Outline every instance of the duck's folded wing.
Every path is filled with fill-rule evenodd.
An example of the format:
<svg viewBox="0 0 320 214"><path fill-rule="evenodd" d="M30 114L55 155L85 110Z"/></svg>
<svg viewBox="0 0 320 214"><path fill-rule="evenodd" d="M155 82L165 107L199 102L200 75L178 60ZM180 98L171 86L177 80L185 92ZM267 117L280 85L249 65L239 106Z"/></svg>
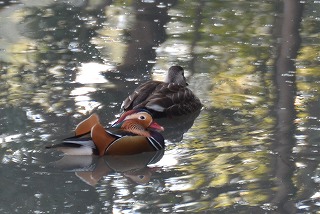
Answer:
<svg viewBox="0 0 320 214"><path fill-rule="evenodd" d="M70 137L72 138L68 138L64 139L63 143L53 145L49 146L46 146L46 148L50 149L52 148L62 152L66 155L89 155L96 154L96 147L92 140L89 138L78 138Z"/></svg>
<svg viewBox="0 0 320 214"><path fill-rule="evenodd" d="M177 84L171 83L158 88L155 92L148 97L148 101L143 104L146 108L151 109L155 111L162 112L166 112L167 115L175 115L177 116L181 115L188 114L201 109L202 105L200 101L194 94L190 89ZM144 107L139 105L136 107Z"/></svg>
<svg viewBox="0 0 320 214"><path fill-rule="evenodd" d="M122 109L126 111L134 108L138 105L148 100L148 98L162 82L156 81L150 81L145 83L144 83L134 90L134 92L127 97L123 102L121 108Z"/></svg>
<svg viewBox="0 0 320 214"><path fill-rule="evenodd" d="M59 145L66 145L76 147L84 146L88 147L93 148L95 149L96 147L91 138L74 138L70 137L72 138L67 138L62 141L64 142Z"/></svg>

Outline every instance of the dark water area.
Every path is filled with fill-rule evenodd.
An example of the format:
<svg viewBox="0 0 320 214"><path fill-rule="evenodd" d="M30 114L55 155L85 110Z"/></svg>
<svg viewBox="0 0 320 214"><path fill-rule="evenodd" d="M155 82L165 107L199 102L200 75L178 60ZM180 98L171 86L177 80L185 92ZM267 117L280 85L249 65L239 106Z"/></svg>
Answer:
<svg viewBox="0 0 320 214"><path fill-rule="evenodd" d="M288 0L278 1L203 1L154 0L132 1L105 0L91 1L55 1L51 0L33 1L0 1L0 213L249 213L319 213L320 201L320 140L319 104L320 76L320 2ZM63 138L72 135L76 125L90 114L97 113L104 125L110 124L119 116L121 103L138 85L150 79L163 80L166 72L171 65L180 65L184 67L189 87L200 99L204 106L200 113L181 118L157 120L165 127L166 147L164 151L121 157L63 156L58 152L45 149L45 146L61 142Z"/></svg>

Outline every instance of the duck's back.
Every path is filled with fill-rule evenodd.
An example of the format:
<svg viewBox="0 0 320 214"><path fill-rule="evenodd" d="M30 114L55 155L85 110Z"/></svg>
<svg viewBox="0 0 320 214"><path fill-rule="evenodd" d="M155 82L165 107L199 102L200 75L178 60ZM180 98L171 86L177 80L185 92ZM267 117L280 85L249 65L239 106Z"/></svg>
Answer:
<svg viewBox="0 0 320 214"><path fill-rule="evenodd" d="M156 81L149 81L145 83L144 83L134 90L135 91L131 94L123 101L122 106L123 110L127 111L135 108L139 105L140 106L146 103L146 102L152 93L156 90L158 86L162 84L164 82Z"/></svg>
<svg viewBox="0 0 320 214"><path fill-rule="evenodd" d="M180 85L176 83L166 83L158 81L150 81L143 84L136 89L129 97L125 99L122 106L125 111L132 109L142 108L146 108L152 112L154 117L166 117L179 116L187 114L192 113L201 109L202 105L200 101L194 94L191 90L184 86Z"/></svg>

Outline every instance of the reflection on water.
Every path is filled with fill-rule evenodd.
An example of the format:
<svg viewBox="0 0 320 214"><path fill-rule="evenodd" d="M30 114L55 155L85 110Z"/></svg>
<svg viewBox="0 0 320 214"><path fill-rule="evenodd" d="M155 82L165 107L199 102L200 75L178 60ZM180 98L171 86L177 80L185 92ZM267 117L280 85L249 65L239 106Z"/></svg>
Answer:
<svg viewBox="0 0 320 214"><path fill-rule="evenodd" d="M74 97L75 103L78 112L84 114L93 110L97 108L102 105L101 103L91 99L89 95L97 91L96 86L97 84L101 84L108 85L110 88L114 86L103 77L101 73L106 70L110 69L110 66L91 62L92 63L83 63L79 69L78 68L77 74L75 79L75 83L78 83L84 86L80 87L75 87L70 93L71 96Z"/></svg>
<svg viewBox="0 0 320 214"><path fill-rule="evenodd" d="M0 6L0 132L1 181L0 185L1 213L81 212L100 213L127 213L196 212L253 213L315 213L319 208L319 85L319 15L320 5L318 1L212 1L188 2L171 0L167 1L116 1L5 1ZM113 157L61 157L57 154L44 150L45 145L60 143L63 138L70 135L75 125L92 112L98 113L103 121L113 121L118 115L122 100L139 84L156 76L162 78L164 72L173 64L179 64L185 68L191 88L201 100L205 107L199 114L189 118L160 121L165 127L166 148L162 157L150 155L121 159Z"/></svg>
<svg viewBox="0 0 320 214"><path fill-rule="evenodd" d="M59 160L52 163L53 166L68 172L75 172L76 176L89 185L94 186L105 176L113 172L118 172L122 174L126 177L139 184L144 184L150 181L152 175L152 171L156 170L156 168L148 167L148 165L153 164L157 162L163 157L164 151L160 150L162 151L143 153L135 155L125 156L106 156L102 157L94 156L65 156Z"/></svg>

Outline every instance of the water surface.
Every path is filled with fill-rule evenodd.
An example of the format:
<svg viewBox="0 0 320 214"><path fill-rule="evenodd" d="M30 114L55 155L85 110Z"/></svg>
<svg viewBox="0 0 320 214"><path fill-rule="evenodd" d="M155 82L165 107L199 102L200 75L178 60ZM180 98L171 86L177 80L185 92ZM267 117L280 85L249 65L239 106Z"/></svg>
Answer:
<svg viewBox="0 0 320 214"><path fill-rule="evenodd" d="M319 61L320 1L297 1L293 0L273 1L156 1L21 1L1 1L0 8L0 174L0 213L171 213L175 212L232 213L316 213L319 209L319 149ZM166 149L163 153L147 154L124 158L114 157L64 157L52 150L45 150L45 146L60 142L63 138L71 135L76 124L94 112L98 113L106 126L119 115L122 100L139 84L150 79L162 80L169 66L179 64L185 68L189 86L201 100L204 105L203 110L189 121L178 119L158 122L165 124Z"/></svg>

